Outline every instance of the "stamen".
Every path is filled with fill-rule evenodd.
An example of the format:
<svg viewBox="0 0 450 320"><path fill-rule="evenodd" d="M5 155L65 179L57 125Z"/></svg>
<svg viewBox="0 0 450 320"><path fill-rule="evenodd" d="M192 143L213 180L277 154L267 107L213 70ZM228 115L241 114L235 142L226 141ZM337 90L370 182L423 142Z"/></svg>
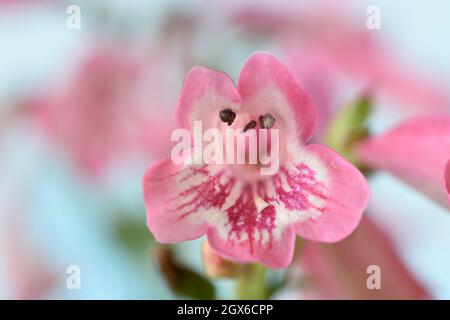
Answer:
<svg viewBox="0 0 450 320"><path fill-rule="evenodd" d="M245 132L251 129L254 129L256 127L257 123L257 122L253 120L248 123L246 125L243 130L243 132Z"/></svg>
<svg viewBox="0 0 450 320"><path fill-rule="evenodd" d="M269 129L273 126L275 122L275 118L270 113L266 113L268 114L262 115L258 118L259 124L261 128Z"/></svg>
<svg viewBox="0 0 450 320"><path fill-rule="evenodd" d="M220 111L219 116L221 120L221 121L226 123L230 126L234 121L236 117L236 114L232 109L228 108L227 108Z"/></svg>

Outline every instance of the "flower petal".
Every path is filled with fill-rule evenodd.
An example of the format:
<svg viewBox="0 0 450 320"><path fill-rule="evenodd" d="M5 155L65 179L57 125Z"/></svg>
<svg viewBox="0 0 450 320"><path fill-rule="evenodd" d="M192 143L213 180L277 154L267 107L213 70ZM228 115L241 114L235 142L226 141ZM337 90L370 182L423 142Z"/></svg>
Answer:
<svg viewBox="0 0 450 320"><path fill-rule="evenodd" d="M205 270L206 274L210 277L214 278L231 277L235 276L238 269L238 265L230 260L224 258L219 254L209 245L208 241L204 241L202 245L202 253L203 263Z"/></svg>
<svg viewBox="0 0 450 320"><path fill-rule="evenodd" d="M364 142L359 146L357 151L361 160L371 167L388 171L434 199L439 203L448 206L448 202L445 194L442 190L442 175L445 170L446 163L450 157L450 117L440 116L436 117L419 118L409 121L388 132L383 135L368 140Z"/></svg>
<svg viewBox="0 0 450 320"><path fill-rule="evenodd" d="M205 128L216 127L215 123L219 122L219 113L222 109L229 108L237 111L240 107L240 97L235 87L233 82L229 76L222 72L203 67L194 67L187 75L181 93L178 106L176 112L178 123L184 128L191 129L193 121L202 121Z"/></svg>
<svg viewBox="0 0 450 320"><path fill-rule="evenodd" d="M402 260L390 238L365 214L354 233L346 239L336 244L324 244L312 242L307 242L302 248L302 254L298 257L304 278L310 279L310 286L305 288L303 294L314 294L314 298L319 299L430 299L430 294L422 284L410 271ZM379 266L382 275L381 288L377 290L372 290L367 287L367 280L370 274L366 272L370 266Z"/></svg>
<svg viewBox="0 0 450 320"><path fill-rule="evenodd" d="M364 177L354 166L332 150L322 145L313 144L306 146L304 163L314 175L316 182L309 182L306 180L299 180L298 189L305 188L305 184L310 188L317 185L308 198L311 207L304 209L308 212L313 213L306 219L295 223L296 232L299 236L311 240L325 242L333 242L340 241L351 233L355 229L358 224L363 212L367 205L370 195L368 185ZM296 199L291 197L291 201L297 201Z"/></svg>
<svg viewBox="0 0 450 320"><path fill-rule="evenodd" d="M336 105L340 105L336 93L341 83L338 79L338 71L334 63L329 57L329 53L319 47L311 46L307 48L303 46L299 49L297 43L293 46L287 48L286 53L289 69L300 86L307 92L311 102L315 108L317 116L315 131L315 137L319 138L323 136L332 118Z"/></svg>
<svg viewBox="0 0 450 320"><path fill-rule="evenodd" d="M269 113L275 116L278 126L283 128L287 132L295 133L303 142L309 139L313 131L315 122L315 112L304 92L303 92L285 66L278 61L274 56L266 53L255 53L249 59L244 66L240 74L238 84L238 90L241 96L243 109L250 114L258 115Z"/></svg>
<svg viewBox="0 0 450 320"><path fill-rule="evenodd" d="M259 225L255 219L255 225L243 226L242 230L235 230L243 233L231 233L232 238L225 238L221 236L216 228L209 228L207 234L209 242L214 249L226 258L243 262L260 262L271 268L284 268L288 267L292 260L294 251L295 241L295 233L292 226L288 226L284 228L280 235L272 239L271 229L266 225ZM239 239L233 238L239 235L244 238ZM255 238L251 239L247 238L252 234ZM252 217L257 218L257 214ZM244 229L249 227L249 231Z"/></svg>
<svg viewBox="0 0 450 320"><path fill-rule="evenodd" d="M356 226L367 203L369 194L367 184L359 171L330 149L319 145L309 145L298 151L295 165L288 168L283 166L278 174L255 185L247 183L235 178L222 166L175 166L166 160L156 165L147 172L144 183L149 226L159 241L170 242L193 239L200 236L206 232L211 246L221 254L230 259L246 262L251 261L259 261L270 267L279 268L288 266L292 258L295 239L294 225L298 234L308 239L329 242L337 241L348 235Z"/></svg>
<svg viewBox="0 0 450 320"><path fill-rule="evenodd" d="M157 240L164 243L169 243L195 239L206 233L206 221L201 220L187 219L187 216L182 216L185 212L181 210L176 211L184 199L181 195L184 191L189 190L190 186L187 181L183 184L182 177L188 169L186 165L174 165L170 158L164 158L149 168L145 174L143 181L144 198L147 211L147 218L149 228ZM195 179L197 175L193 173L191 179ZM190 202L189 198L186 202Z"/></svg>
<svg viewBox="0 0 450 320"><path fill-rule="evenodd" d="M253 186L234 177L223 166L213 165L173 165L170 159L164 159L150 168L143 179L144 195L147 211L149 228L159 242L175 242L195 239L207 233L211 246L225 257L242 262L258 261L275 268L279 268L288 266L292 258L295 240L295 233L290 225L278 215L274 206L267 203L257 195Z"/></svg>
<svg viewBox="0 0 450 320"><path fill-rule="evenodd" d="M297 149L297 154L291 158L295 164L281 167L278 173L269 179L262 180L253 186L246 184L240 187L239 197L232 201L226 209L226 222L222 228L209 228L207 234L212 247L227 258L242 261L259 261L271 267L285 267L289 265L293 254L295 233L310 240L333 242L340 240L350 234L357 225L368 202L369 192L367 183L362 175L356 168L333 151L321 145L310 145ZM293 153L292 147L288 150Z"/></svg>

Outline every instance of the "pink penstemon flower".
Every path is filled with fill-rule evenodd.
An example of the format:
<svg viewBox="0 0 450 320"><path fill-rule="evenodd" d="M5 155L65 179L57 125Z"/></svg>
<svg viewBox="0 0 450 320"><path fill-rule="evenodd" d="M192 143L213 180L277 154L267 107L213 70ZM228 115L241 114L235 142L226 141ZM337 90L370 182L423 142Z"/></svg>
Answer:
<svg viewBox="0 0 450 320"><path fill-rule="evenodd" d="M296 7L257 3L244 6L228 6L228 14L230 22L248 32L252 32L257 35L266 37L270 35L284 50L286 61L292 73L310 96L313 102L318 101L318 111L324 113L318 124L318 129L324 128L332 113L332 108L340 107L343 103L339 98L351 86L374 89L410 113L442 114L446 112L450 98L442 84L442 80L405 64L404 60L393 52L391 44L383 39L377 37L377 33L365 28L359 28L353 24L355 20L351 13L353 7L346 2L317 1L301 8Z"/></svg>
<svg viewBox="0 0 450 320"><path fill-rule="evenodd" d="M366 164L374 168L388 171L446 207L450 207L448 200L448 162L450 158L450 116L434 116L432 117L422 117L408 121L380 136L374 137L362 142L357 149L358 157Z"/></svg>
<svg viewBox="0 0 450 320"><path fill-rule="evenodd" d="M161 137L170 136L167 106L169 102L164 93L170 85L166 80L168 74L173 75L173 70L166 67L168 64L158 48L152 48L149 52L151 58L149 63L134 48L123 48L114 44L100 43L89 47L78 59L73 69L62 83L52 84L37 96L32 97L25 102L25 107L32 111L38 124L43 128L46 135L64 150L82 172L98 178L114 165L132 156L141 155L158 157L166 152L168 143L161 144L159 139L154 139L156 133ZM144 89L150 83L152 90ZM155 70L165 74L157 76Z"/></svg>
<svg viewBox="0 0 450 320"><path fill-rule="evenodd" d="M132 88L136 86L143 65L136 57L126 50L117 47L100 45L91 49L81 57L73 72L69 74L67 81L51 87L42 94L27 101L31 108L37 116L38 123L42 125L49 137L64 149L77 166L89 174L98 175L110 161L125 149L129 152L134 151L139 131L142 114L136 111L137 100Z"/></svg>
<svg viewBox="0 0 450 320"><path fill-rule="evenodd" d="M349 237L337 244L328 245L312 242L305 242L302 248L302 253L299 257L299 262L303 276L306 281L304 286L301 290L302 296L307 295L317 299L430 299L430 294L427 290L408 268L402 260L389 236L382 231L368 214L364 216L357 228ZM371 273L366 271L370 266L380 267L381 273L381 285L379 289L372 290L367 287L367 280Z"/></svg>
<svg viewBox="0 0 450 320"><path fill-rule="evenodd" d="M280 143L280 167L276 174L268 176L249 175L259 165L189 164L174 164L169 157L162 159L147 170L143 180L143 187L149 227L158 241L168 243L190 240L206 235L212 248L228 259L243 262L257 261L274 268L288 267L292 259L296 234L307 239L325 242L339 241L352 232L357 225L369 198L369 190L365 178L355 167L329 148L316 144L305 144L313 132L315 121L315 111L286 68L270 54L256 53L249 58L242 70L236 87L228 76L221 72L202 67L194 67L186 77L176 112L179 125L191 130L195 121L201 121L206 128L246 127L252 120L257 122L261 115L270 114L276 120L270 130L278 128ZM219 114L225 109L230 109L236 114L232 122L225 123Z"/></svg>

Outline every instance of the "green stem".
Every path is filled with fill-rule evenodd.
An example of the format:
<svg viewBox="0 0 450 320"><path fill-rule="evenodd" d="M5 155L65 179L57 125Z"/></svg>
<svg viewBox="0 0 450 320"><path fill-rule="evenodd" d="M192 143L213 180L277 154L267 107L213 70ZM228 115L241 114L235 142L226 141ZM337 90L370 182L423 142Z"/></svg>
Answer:
<svg viewBox="0 0 450 320"><path fill-rule="evenodd" d="M257 264L247 264L242 266L237 277L236 288L236 295L237 299L241 299L254 300L263 299L267 298L268 290L266 278L267 273L267 269L263 265Z"/></svg>

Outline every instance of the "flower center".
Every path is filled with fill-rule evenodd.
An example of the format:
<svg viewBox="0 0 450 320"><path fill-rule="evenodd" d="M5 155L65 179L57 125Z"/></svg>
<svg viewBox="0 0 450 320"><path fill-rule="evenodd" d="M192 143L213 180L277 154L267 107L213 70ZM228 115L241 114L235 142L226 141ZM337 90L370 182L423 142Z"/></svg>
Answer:
<svg viewBox="0 0 450 320"><path fill-rule="evenodd" d="M227 132L232 134L232 142L230 147L230 140L226 141L227 146L224 150L224 154L227 159L233 158L233 161L227 162L227 166L233 171L234 175L247 181L261 179L265 175L271 175L272 173L265 174L268 170L262 170L265 168L274 168L271 172L278 170L279 162L279 133L277 128L273 128L275 123L275 119L273 115L269 113L261 115L253 115L245 113L236 113L228 107L219 112L219 118L223 124L222 129L226 138Z"/></svg>
<svg viewBox="0 0 450 320"><path fill-rule="evenodd" d="M272 114L268 113L264 114L266 115L261 115L258 119L260 127L263 128L269 129L272 128L275 122L275 119Z"/></svg>
<svg viewBox="0 0 450 320"><path fill-rule="evenodd" d="M219 116L222 122L224 122L228 124L228 126L231 126L234 121L236 117L236 113L231 109L229 108L225 108L227 109L224 109L219 112Z"/></svg>
<svg viewBox="0 0 450 320"><path fill-rule="evenodd" d="M252 120L246 124L243 130L243 132L245 132L251 129L254 129L257 125L256 121L254 120Z"/></svg>

